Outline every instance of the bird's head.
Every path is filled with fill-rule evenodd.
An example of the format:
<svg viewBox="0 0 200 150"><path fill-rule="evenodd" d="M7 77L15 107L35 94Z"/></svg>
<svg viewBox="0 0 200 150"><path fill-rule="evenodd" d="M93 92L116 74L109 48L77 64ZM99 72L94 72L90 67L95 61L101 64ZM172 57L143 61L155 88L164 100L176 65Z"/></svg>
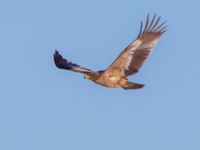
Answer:
<svg viewBox="0 0 200 150"><path fill-rule="evenodd" d="M85 75L84 78L84 79L88 79L94 81L96 81L101 75L101 73L97 72L93 72L95 73L90 73Z"/></svg>
<svg viewBox="0 0 200 150"><path fill-rule="evenodd" d="M90 74L86 74L85 76L84 74L84 79L91 79L92 77L92 75Z"/></svg>

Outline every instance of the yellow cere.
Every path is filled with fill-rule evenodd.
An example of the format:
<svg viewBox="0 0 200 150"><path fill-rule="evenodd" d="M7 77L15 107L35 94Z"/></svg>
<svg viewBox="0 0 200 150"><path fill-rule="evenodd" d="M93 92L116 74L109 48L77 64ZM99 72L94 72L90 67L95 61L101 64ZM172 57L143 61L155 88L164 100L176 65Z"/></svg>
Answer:
<svg viewBox="0 0 200 150"><path fill-rule="evenodd" d="M90 77L90 75L88 74L84 76L85 79L89 79Z"/></svg>

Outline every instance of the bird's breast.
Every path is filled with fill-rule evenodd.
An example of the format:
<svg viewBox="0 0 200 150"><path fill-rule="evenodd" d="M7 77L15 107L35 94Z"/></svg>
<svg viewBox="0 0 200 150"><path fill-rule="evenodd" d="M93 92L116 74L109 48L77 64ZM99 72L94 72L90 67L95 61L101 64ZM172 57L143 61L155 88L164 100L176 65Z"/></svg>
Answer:
<svg viewBox="0 0 200 150"><path fill-rule="evenodd" d="M121 87L119 85L120 81L120 77L115 76L111 75L110 76L104 75L102 75L99 79L95 81L96 83L102 85L102 86L111 87Z"/></svg>

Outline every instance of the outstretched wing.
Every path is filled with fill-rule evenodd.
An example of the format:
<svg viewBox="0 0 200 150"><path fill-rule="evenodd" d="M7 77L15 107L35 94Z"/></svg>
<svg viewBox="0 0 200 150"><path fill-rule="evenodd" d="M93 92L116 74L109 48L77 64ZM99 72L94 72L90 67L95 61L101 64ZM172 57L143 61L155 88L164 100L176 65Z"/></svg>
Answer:
<svg viewBox="0 0 200 150"><path fill-rule="evenodd" d="M61 69L71 70L72 71L86 74L91 73L95 72L90 69L86 68L85 68L71 62L70 62L64 58L63 58L61 54L58 54L60 53L56 50L54 54L54 61L56 66Z"/></svg>
<svg viewBox="0 0 200 150"><path fill-rule="evenodd" d="M124 76L126 77L132 74L133 74L137 73L149 55L153 48L154 48L158 41L161 36L166 30L165 22L164 22L160 24L159 22L161 17L156 18L155 14L150 23L149 21L149 16L148 14L144 30L143 27L143 23L141 22L140 32L139 33L137 39L126 48L118 57L108 68L106 72L107 73L113 73L116 75Z"/></svg>

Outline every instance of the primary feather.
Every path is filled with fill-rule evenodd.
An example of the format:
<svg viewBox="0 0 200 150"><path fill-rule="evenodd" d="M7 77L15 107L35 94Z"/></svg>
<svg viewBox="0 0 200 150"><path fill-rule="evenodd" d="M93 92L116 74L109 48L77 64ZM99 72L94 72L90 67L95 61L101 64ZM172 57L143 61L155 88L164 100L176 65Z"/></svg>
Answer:
<svg viewBox="0 0 200 150"><path fill-rule="evenodd" d="M71 70L72 71L86 74L94 72L95 71L93 71L90 69L82 67L81 66L74 63L68 61L67 59L63 58L61 54L59 54L59 53L56 49L54 56L54 61L56 66L61 69Z"/></svg>

